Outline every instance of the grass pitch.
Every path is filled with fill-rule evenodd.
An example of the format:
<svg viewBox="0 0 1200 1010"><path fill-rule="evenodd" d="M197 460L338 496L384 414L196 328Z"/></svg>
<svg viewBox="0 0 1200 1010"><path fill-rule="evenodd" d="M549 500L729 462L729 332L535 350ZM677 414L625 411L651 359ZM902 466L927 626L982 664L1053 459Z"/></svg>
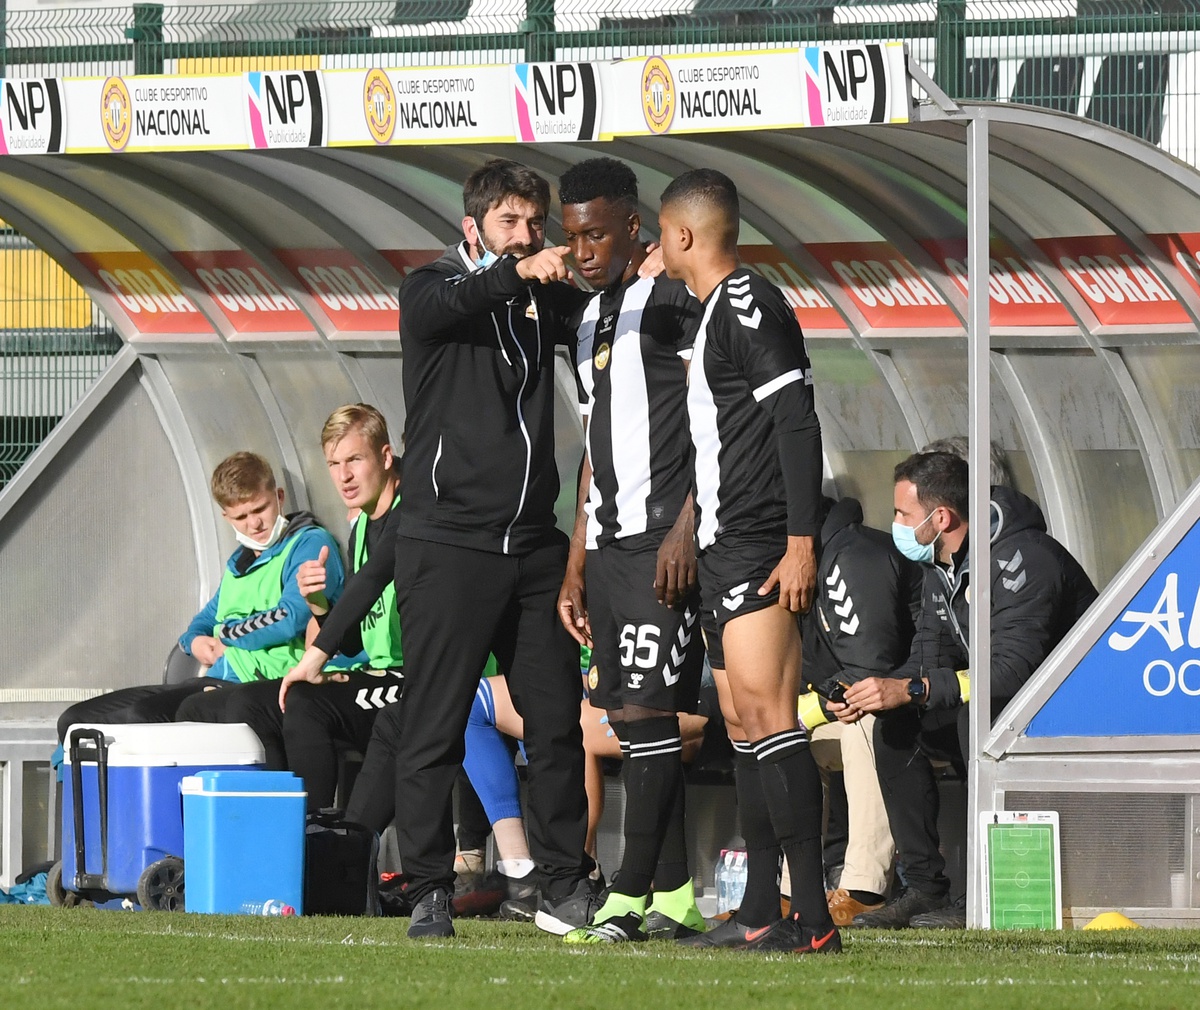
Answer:
<svg viewBox="0 0 1200 1010"><path fill-rule="evenodd" d="M278 1006L296 1010L339 1008L497 1010L501 1007L691 1010L812 1006L848 1010L1015 1010L1076 1008L1190 1010L1200 1007L1200 931L1144 930L1102 933L844 932L845 952L839 957L770 957L731 952L692 952L659 942L608 948L572 948L530 926L488 922L459 922L459 938L430 944L406 940L404 919L277 919L0 906L0 1006L7 1010L47 1010L88 1008L222 1010Z"/></svg>

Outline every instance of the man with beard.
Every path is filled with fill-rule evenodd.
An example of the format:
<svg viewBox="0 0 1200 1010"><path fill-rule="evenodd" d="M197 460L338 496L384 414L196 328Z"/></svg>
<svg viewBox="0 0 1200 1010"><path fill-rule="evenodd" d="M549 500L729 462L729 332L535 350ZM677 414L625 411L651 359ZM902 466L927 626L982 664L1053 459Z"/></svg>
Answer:
<svg viewBox="0 0 1200 1010"><path fill-rule="evenodd" d="M567 560L568 538L555 528L554 505L560 490L554 456L554 346L573 341L568 321L584 296L567 286L566 247L543 249L549 186L536 172L499 158L472 172L464 187L463 241L451 246L438 261L412 271L400 289L407 442L395 571L396 600L403 621L406 683L395 741L397 832L401 857L416 901L410 937L453 937L450 906L454 877L451 790L464 753L463 737L480 674L491 651L509 675L509 687L524 724L530 784L528 815L530 847L542 879L541 920L561 931L586 924L597 906L585 856L586 804L579 708L578 649L558 620L555 607ZM345 597L321 631L330 641L362 618L375 600ZM328 654L313 645L297 668L304 676L322 667Z"/></svg>

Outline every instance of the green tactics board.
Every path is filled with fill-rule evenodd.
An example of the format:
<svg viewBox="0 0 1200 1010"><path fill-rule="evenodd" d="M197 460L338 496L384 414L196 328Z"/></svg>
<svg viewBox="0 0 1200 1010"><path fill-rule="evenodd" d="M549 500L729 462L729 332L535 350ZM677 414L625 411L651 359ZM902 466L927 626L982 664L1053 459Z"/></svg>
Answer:
<svg viewBox="0 0 1200 1010"><path fill-rule="evenodd" d="M985 872L984 891L984 925L993 929L1060 929L1062 924L1061 907L1061 869L1059 855L1059 826L1057 812L1026 812L992 811L981 813L980 837L983 847Z"/></svg>

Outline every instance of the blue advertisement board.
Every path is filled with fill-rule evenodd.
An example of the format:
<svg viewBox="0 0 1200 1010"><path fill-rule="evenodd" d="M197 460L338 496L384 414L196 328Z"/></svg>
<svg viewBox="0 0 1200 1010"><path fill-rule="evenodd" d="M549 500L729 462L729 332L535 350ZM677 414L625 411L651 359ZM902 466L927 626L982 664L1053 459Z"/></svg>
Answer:
<svg viewBox="0 0 1200 1010"><path fill-rule="evenodd" d="M1120 616L1112 622L1029 724L1028 737L1162 735L1200 734L1200 523L1193 525L1133 597Z"/></svg>

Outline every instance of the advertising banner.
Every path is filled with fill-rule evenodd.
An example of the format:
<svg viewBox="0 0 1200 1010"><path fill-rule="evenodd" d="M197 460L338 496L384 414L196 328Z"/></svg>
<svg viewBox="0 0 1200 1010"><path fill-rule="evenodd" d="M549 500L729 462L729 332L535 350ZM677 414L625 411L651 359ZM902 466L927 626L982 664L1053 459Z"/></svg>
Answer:
<svg viewBox="0 0 1200 1010"><path fill-rule="evenodd" d="M238 249L199 252L175 252L175 257L214 300L220 309L239 333L315 333L311 320L270 277L260 263L247 253Z"/></svg>
<svg viewBox="0 0 1200 1010"><path fill-rule="evenodd" d="M1031 737L1200 734L1200 528L1193 526L1141 587L1118 618L1114 620L1032 720L1026 732Z"/></svg>
<svg viewBox="0 0 1200 1010"><path fill-rule="evenodd" d="M110 292L142 333L161 334L213 334L213 328L196 306L182 291L178 285L153 259L139 251L118 251L114 252L76 253L78 258L96 277L104 289Z"/></svg>
<svg viewBox="0 0 1200 1010"><path fill-rule="evenodd" d="M990 251L989 276L990 323L992 327L1076 327L1075 319L1053 290L1028 262L1005 243L993 241ZM967 244L963 241L930 241L924 244L926 249L945 270L965 297L968 295Z"/></svg>
<svg viewBox="0 0 1200 1010"><path fill-rule="evenodd" d="M963 323L938 291L898 249L886 242L858 242L854 243L807 243L806 248L828 271L859 309L870 327L881 329L925 329L962 328Z"/></svg>
<svg viewBox="0 0 1200 1010"><path fill-rule="evenodd" d="M1192 324L1189 315L1150 263L1122 239L1114 235L1089 236L1042 239L1037 243L1063 273L1093 311L1098 322L1103 325Z"/></svg>
<svg viewBox="0 0 1200 1010"><path fill-rule="evenodd" d="M908 122L911 99L903 44L870 42L734 52L657 55L612 61L330 70L301 69L206 75L7 79L0 82L0 154L230 150L441 143L598 141L620 136Z"/></svg>

